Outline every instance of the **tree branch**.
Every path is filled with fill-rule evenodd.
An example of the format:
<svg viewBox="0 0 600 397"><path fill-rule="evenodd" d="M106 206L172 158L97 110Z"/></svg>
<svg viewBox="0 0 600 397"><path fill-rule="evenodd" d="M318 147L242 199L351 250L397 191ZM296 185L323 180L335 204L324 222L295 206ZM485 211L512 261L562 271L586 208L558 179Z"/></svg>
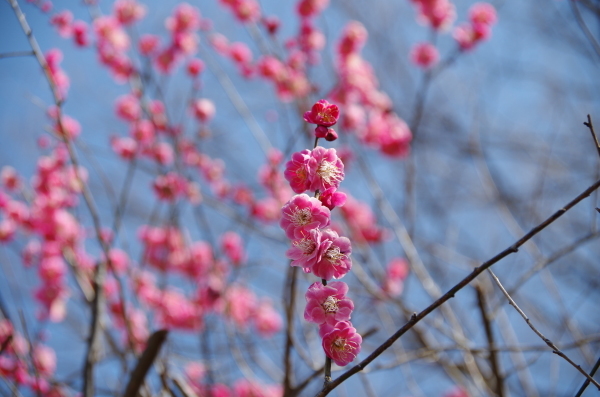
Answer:
<svg viewBox="0 0 600 397"><path fill-rule="evenodd" d="M344 373L326 386L315 396L318 397L323 397L327 395L334 389L346 380L363 369L392 345L398 339L420 321L454 296L459 291L467 285L483 272L502 259L509 255L517 252L520 247L540 232L559 218L565 213L600 187L600 179L593 184L562 208L557 211L544 221L535 227L513 244L492 258L473 270L471 273L425 309L419 313L414 313L409 321L367 357L358 364Z"/></svg>

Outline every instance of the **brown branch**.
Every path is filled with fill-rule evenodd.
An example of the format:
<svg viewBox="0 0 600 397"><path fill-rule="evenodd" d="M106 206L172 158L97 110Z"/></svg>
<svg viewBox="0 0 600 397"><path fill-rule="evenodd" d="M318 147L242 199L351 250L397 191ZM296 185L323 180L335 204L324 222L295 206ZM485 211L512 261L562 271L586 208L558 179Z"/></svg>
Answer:
<svg viewBox="0 0 600 397"><path fill-rule="evenodd" d="M152 365L167 337L168 331L163 329L154 332L148 340L147 345L130 376L130 378L126 387L123 397L136 397L148 371Z"/></svg>
<svg viewBox="0 0 600 397"><path fill-rule="evenodd" d="M288 291L288 300L285 305L286 325L286 336L284 358L284 396L292 395L292 384L291 386L292 367L291 352L293 345L292 337L294 312L296 293L297 271L297 267L290 266L288 270L286 286L286 290Z"/></svg>
<svg viewBox="0 0 600 397"><path fill-rule="evenodd" d="M532 323L528 317L520 308L512 298L507 292L496 275L489 268L488 271L502 292L509 301L511 306L513 306L525 321L532 330L551 348L553 353L556 354L564 359L574 367L581 373L600 390L600 384L595 381L587 372L582 369L580 365L579 365L574 362L567 356L549 339L542 334Z"/></svg>
<svg viewBox="0 0 600 397"><path fill-rule="evenodd" d="M504 396L503 378L501 374L499 359L495 347L496 345L491 324L492 321L489 315L485 293L482 286L476 284L475 289L477 296L477 300L489 348L489 360L494 382L489 386L496 391L497 396L502 397Z"/></svg>
<svg viewBox="0 0 600 397"><path fill-rule="evenodd" d="M595 145L599 155L600 157L600 142L599 142L596 134L595 133L593 125L591 118L591 117L588 113L587 118L588 121L583 123L584 125L588 127L592 136L594 140Z"/></svg>
<svg viewBox="0 0 600 397"><path fill-rule="evenodd" d="M399 338L421 320L446 302L483 272L502 259L509 255L517 252L520 247L540 232L559 218L565 213L600 187L600 179L593 184L562 208L557 211L544 221L535 227L513 244L472 271L471 273L425 309L419 313L414 313L410 320L366 358L330 383L319 392L315 397L323 397L327 395L334 389L346 380L363 369L386 350Z"/></svg>

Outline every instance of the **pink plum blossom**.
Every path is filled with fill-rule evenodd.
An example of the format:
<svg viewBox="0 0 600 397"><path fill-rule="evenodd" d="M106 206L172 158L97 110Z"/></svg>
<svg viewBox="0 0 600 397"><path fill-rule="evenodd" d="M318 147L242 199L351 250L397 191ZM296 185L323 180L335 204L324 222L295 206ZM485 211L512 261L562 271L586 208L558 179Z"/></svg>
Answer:
<svg viewBox="0 0 600 397"><path fill-rule="evenodd" d="M330 210L326 207L317 199L304 194L300 194L295 196L282 207L282 217L280 223L281 228L285 230L287 238L293 239L298 239L307 235L310 230L327 227L330 223Z"/></svg>
<svg viewBox="0 0 600 397"><path fill-rule="evenodd" d="M141 54L145 56L151 55L158 47L160 42L160 38L158 36L149 34L145 34L140 37L138 44L138 49Z"/></svg>
<svg viewBox="0 0 600 397"><path fill-rule="evenodd" d="M333 230L326 229L322 231L321 241L318 248L319 256L318 260L310 269L312 273L316 276L326 280L334 279L338 279L344 276L352 267L352 262L350 258L351 251L351 244L349 239L345 237L341 237Z"/></svg>
<svg viewBox="0 0 600 397"><path fill-rule="evenodd" d="M240 285L233 285L227 289L225 297L225 312L235 324L243 328L249 324L255 312L257 305L257 300L255 294L248 289Z"/></svg>
<svg viewBox="0 0 600 397"><path fill-rule="evenodd" d="M118 0L114 3L113 8L114 14L119 22L124 25L129 25L141 19L145 16L146 12L146 7L135 0Z"/></svg>
<svg viewBox="0 0 600 397"><path fill-rule="evenodd" d="M332 282L325 286L320 282L315 282L309 288L305 296L307 304L304 313L305 320L318 324L327 323L332 326L341 321L349 321L354 305L352 301L345 296L348 291L347 283L339 282Z"/></svg>
<svg viewBox="0 0 600 397"><path fill-rule="evenodd" d="M346 194L342 192L336 191L335 187L330 187L319 194L318 198L324 206L331 210L336 207L340 207L344 205L346 201Z"/></svg>
<svg viewBox="0 0 600 397"><path fill-rule="evenodd" d="M233 390L235 397L280 397L284 394L280 386L276 385L264 385L259 383L255 381L251 381L244 379L240 379L234 383Z"/></svg>
<svg viewBox="0 0 600 397"><path fill-rule="evenodd" d="M475 3L470 7L469 12L469 18L472 24L495 25L497 18L495 7L488 3Z"/></svg>
<svg viewBox="0 0 600 397"><path fill-rule="evenodd" d="M326 323L322 325L319 332L323 339L322 344L324 350L327 356L333 360L338 366L344 366L353 361L360 352L361 348L362 338L352 326L350 322L339 322L334 326L330 326Z"/></svg>
<svg viewBox="0 0 600 397"><path fill-rule="evenodd" d="M311 158L311 151L306 148L304 151L293 153L291 160L286 163L284 174L286 180L289 182L292 189L295 193L302 193L310 188L311 182L309 178L309 161Z"/></svg>
<svg viewBox="0 0 600 397"><path fill-rule="evenodd" d="M319 14L328 6L329 0L300 0L297 4L296 10L300 16L305 18L309 17L313 17Z"/></svg>
<svg viewBox="0 0 600 397"><path fill-rule="evenodd" d="M236 63L241 64L249 64L252 60L252 53L246 44L239 42L235 42L230 44L228 49L229 51L229 55Z"/></svg>
<svg viewBox="0 0 600 397"><path fill-rule="evenodd" d="M58 31L60 36L64 38L71 36L72 31L71 26L73 19L73 15L71 11L65 10L53 15L50 19L50 23L56 27Z"/></svg>
<svg viewBox="0 0 600 397"><path fill-rule="evenodd" d="M41 344L34 347L32 354L34 367L38 371L41 376L47 377L51 377L56 369L56 355L53 349L48 346Z"/></svg>
<svg viewBox="0 0 600 397"><path fill-rule="evenodd" d="M264 300L256 307L254 319L255 328L262 337L269 337L281 330L283 323L280 315L274 308L272 304L269 300Z"/></svg>
<svg viewBox="0 0 600 397"><path fill-rule="evenodd" d="M201 122L206 122L213 118L215 113L215 105L211 100L204 98L201 99L197 99L192 105L192 111L195 117Z"/></svg>
<svg viewBox="0 0 600 397"><path fill-rule="evenodd" d="M196 58L189 60L187 67L187 71L189 75L193 77L197 77L204 69L205 68L204 63L202 60Z"/></svg>
<svg viewBox="0 0 600 397"><path fill-rule="evenodd" d="M267 16L262 19L262 22L265 27L270 35L275 35L278 30L280 26L281 22L280 19L275 16Z"/></svg>
<svg viewBox="0 0 600 397"><path fill-rule="evenodd" d="M130 94L128 95L124 95L120 97L116 100L115 107L115 111L118 117L126 121L131 122L137 121L141 115L141 107L138 98Z"/></svg>
<svg viewBox="0 0 600 397"><path fill-rule="evenodd" d="M428 69L436 65L439 59L439 54L436 48L432 44L428 43L419 43L414 46L411 51L410 56L411 61L417 66L424 69Z"/></svg>
<svg viewBox="0 0 600 397"><path fill-rule="evenodd" d="M0 179L3 185L9 190L13 190L17 189L20 185L20 180L18 175L16 171L13 167L9 166L4 166L0 171Z"/></svg>
<svg viewBox="0 0 600 397"><path fill-rule="evenodd" d="M200 24L200 13L198 9L187 3L180 3L175 9L172 16L168 18L165 23L167 29L173 32L181 32L195 30L199 28Z"/></svg>
<svg viewBox="0 0 600 397"><path fill-rule="evenodd" d="M395 258L390 261L387 267L386 272L386 276L383 282L382 290L391 296L396 296L401 294L403 289L403 285L404 281L408 275L409 271L409 266L405 259L399 258Z"/></svg>
<svg viewBox="0 0 600 397"><path fill-rule="evenodd" d="M180 196L184 194L187 182L184 178L177 174L173 172L163 175L159 175L155 180L153 184L154 191L161 200L172 201L176 199Z"/></svg>
<svg viewBox="0 0 600 397"><path fill-rule="evenodd" d="M339 110L336 104L330 104L327 100L322 99L315 103L309 112L305 112L304 116L304 120L309 123L330 127L337 123L339 116Z"/></svg>
<svg viewBox="0 0 600 397"><path fill-rule="evenodd" d="M313 267L321 258L322 252L320 249L322 232L318 229L311 229L308 234L299 239L292 241L292 247L286 251L286 257L292 259L291 266L298 266L303 268L306 273L310 272Z"/></svg>
<svg viewBox="0 0 600 397"><path fill-rule="evenodd" d="M323 191L331 187L337 188L342 180L344 179L344 165L338 157L335 148L326 149L318 145L311 153L308 164L310 185L310 190L318 190Z"/></svg>
<svg viewBox="0 0 600 397"><path fill-rule="evenodd" d="M133 139L129 137L112 137L111 140L111 146L114 152L122 158L126 160L132 160L135 156L137 152L138 146L137 142Z"/></svg>
<svg viewBox="0 0 600 397"><path fill-rule="evenodd" d="M72 25L73 37L76 45L81 47L85 47L89 45L88 26L86 22L80 20L76 20Z"/></svg>
<svg viewBox="0 0 600 397"><path fill-rule="evenodd" d="M245 259L245 255L242 238L235 232L230 231L223 234L221 238L221 247L224 253L234 266L238 266L242 264Z"/></svg>

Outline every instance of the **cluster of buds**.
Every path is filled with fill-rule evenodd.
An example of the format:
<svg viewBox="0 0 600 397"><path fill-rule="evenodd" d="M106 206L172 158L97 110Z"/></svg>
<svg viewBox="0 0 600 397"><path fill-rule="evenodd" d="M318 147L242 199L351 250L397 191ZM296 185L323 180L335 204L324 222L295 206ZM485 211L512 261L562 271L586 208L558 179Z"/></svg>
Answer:
<svg viewBox="0 0 600 397"><path fill-rule="evenodd" d="M453 37L457 42L461 50L465 51L471 49L480 42L488 39L491 35L491 29L497 19L496 10L490 3L475 3L469 10L469 23L464 23L455 28L453 32Z"/></svg>
<svg viewBox="0 0 600 397"><path fill-rule="evenodd" d="M328 141L332 141L336 140L338 136L336 131L329 127L335 125L339 117L339 110L337 106L329 103L325 100L320 100L313 105L312 109L304 114L304 120L312 124L316 124L315 135L318 138L324 138Z"/></svg>
<svg viewBox="0 0 600 397"><path fill-rule="evenodd" d="M336 191L344 177L344 167L334 148L327 149L315 145L313 150L305 150L293 154L291 160L286 164L285 177L290 183L292 190L298 194L291 198L283 207L280 225L293 245L285 254L292 260L291 265L302 267L305 272L314 274L322 280L310 286L306 294L307 305L304 315L306 320L318 324L323 348L327 356L340 366L344 366L351 362L360 351L361 337L349 321L354 304L346 295L349 286L342 282L333 282L327 285L328 280L341 278L352 268L351 245L349 239L328 228L332 209L345 203L346 195ZM326 100L320 100L303 116L306 121L317 125L315 132L316 139L331 137L333 141L337 136L331 127L337 122L339 111L336 105L329 104ZM316 192L313 198L305 194L307 190ZM329 131L325 135L322 130Z"/></svg>

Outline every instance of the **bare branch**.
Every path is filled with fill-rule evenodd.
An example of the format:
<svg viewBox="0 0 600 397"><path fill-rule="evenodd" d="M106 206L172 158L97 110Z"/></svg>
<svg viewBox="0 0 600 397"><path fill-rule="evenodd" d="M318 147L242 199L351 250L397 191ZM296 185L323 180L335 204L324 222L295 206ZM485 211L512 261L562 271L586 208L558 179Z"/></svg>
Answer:
<svg viewBox="0 0 600 397"><path fill-rule="evenodd" d="M517 311L526 322L531 329L552 349L554 354L556 354L564 359L568 362L586 377L586 378L600 389L600 385L588 374L578 365L575 363L558 348L551 340L547 338L535 327L527 316L520 308L512 298L507 292L496 275L489 268L488 271L496 283L510 303Z"/></svg>
<svg viewBox="0 0 600 397"><path fill-rule="evenodd" d="M168 331L163 329L154 332L148 340L146 348L141 356L138 360L136 366L132 372L123 397L136 397L148 371L152 365L167 337Z"/></svg>
<svg viewBox="0 0 600 397"><path fill-rule="evenodd" d="M453 287L441 297L435 301L425 309L419 313L414 313L409 322L402 327L374 351L369 356L334 380L316 394L316 397L324 397L347 379L359 372L385 351L399 338L421 320L454 296L459 291L467 285L483 272L502 259L509 255L517 252L520 247L540 232L559 218L565 213L600 187L600 179L593 184L566 205L530 231L515 243L475 269L466 277Z"/></svg>

